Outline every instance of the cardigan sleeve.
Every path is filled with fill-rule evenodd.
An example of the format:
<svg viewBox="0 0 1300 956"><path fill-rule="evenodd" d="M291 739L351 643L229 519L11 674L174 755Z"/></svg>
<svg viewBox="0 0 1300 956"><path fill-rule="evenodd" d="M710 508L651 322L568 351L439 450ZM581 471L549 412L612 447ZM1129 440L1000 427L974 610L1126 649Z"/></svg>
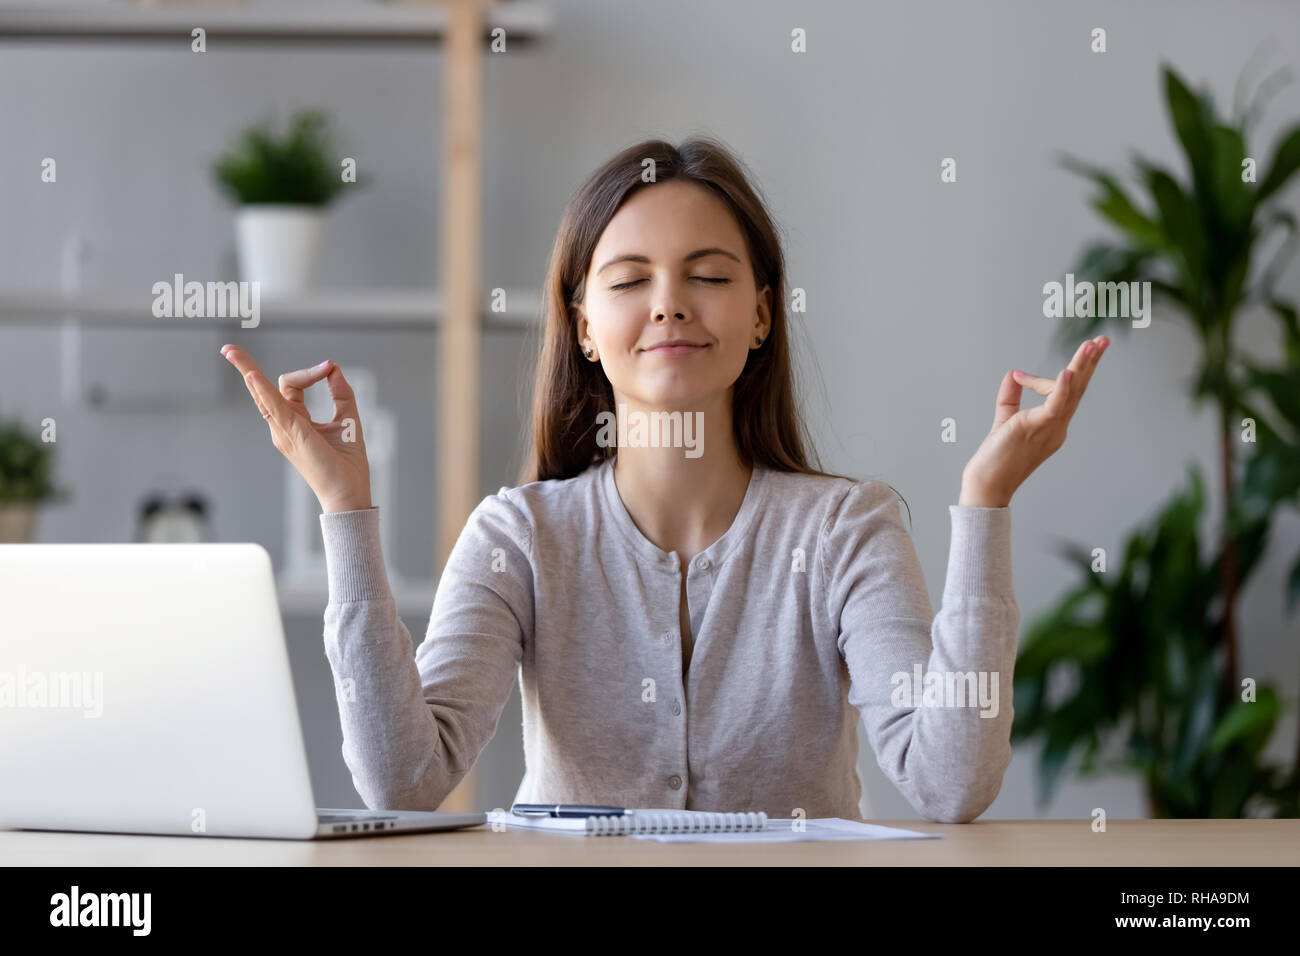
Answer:
<svg viewBox="0 0 1300 956"><path fill-rule="evenodd" d="M849 701L860 713L879 765L918 813L935 822L970 822L994 801L1011 758L1012 684L1019 617L1011 582L1009 509L949 505L951 536L942 607L934 616L913 541L901 520L894 491L882 482L855 483L826 518L821 548L828 615L838 628L838 645L850 677Z"/></svg>
<svg viewBox="0 0 1300 956"><path fill-rule="evenodd" d="M495 731L517 673L524 642L533 625L531 533L523 513L502 494L485 498L471 514L439 578L426 637L412 656L411 635L399 617L384 566L378 528L378 508L320 515L329 579L329 597L324 624L325 652L333 673L343 733L342 753L362 800L372 809L435 810L468 772Z"/></svg>

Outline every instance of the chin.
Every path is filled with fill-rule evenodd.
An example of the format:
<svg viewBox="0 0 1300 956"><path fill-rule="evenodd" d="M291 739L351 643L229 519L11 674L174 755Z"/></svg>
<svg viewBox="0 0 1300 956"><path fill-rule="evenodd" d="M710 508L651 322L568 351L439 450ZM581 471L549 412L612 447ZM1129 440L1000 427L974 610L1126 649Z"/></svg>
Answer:
<svg viewBox="0 0 1300 956"><path fill-rule="evenodd" d="M638 400L645 408L671 410L677 408L695 409L710 403L722 389L704 386L684 381L680 385L646 390L640 394L646 396Z"/></svg>

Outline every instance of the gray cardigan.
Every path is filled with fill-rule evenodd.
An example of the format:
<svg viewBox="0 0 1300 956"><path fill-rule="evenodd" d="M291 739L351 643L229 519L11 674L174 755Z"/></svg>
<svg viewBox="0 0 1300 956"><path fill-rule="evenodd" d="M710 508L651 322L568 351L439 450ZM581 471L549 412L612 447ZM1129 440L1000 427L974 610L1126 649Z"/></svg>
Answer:
<svg viewBox="0 0 1300 956"><path fill-rule="evenodd" d="M371 808L434 810L465 775L495 731L517 674L522 692L526 781L520 801L731 811L861 820L856 731L859 713L880 766L918 813L937 822L968 822L992 804L1011 758L1012 680L1019 617L1011 582L1009 509L950 506L951 538L942 608L934 615L914 546L889 485L756 469L730 530L690 561L685 583L695 650L684 674L679 617L681 556L662 551L640 533L620 499L608 462L570 479L535 482L484 498L469 517L438 583L426 637L415 651L391 595L381 554L377 508L320 515L330 585L323 637L342 720L344 758L363 801Z"/></svg>

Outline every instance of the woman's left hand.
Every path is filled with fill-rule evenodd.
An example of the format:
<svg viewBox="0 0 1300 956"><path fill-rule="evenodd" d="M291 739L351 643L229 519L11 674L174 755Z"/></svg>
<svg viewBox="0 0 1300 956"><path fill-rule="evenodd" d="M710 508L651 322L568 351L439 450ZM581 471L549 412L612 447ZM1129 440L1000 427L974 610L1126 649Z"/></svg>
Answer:
<svg viewBox="0 0 1300 956"><path fill-rule="evenodd" d="M1063 444L1069 423L1109 340L1103 335L1081 344L1070 364L1053 380L1011 370L1004 376L998 395L992 429L963 470L961 492L958 504L981 507L1006 507L1015 491L1034 470ZM1041 406L1020 410L1022 387L1028 387L1047 398Z"/></svg>

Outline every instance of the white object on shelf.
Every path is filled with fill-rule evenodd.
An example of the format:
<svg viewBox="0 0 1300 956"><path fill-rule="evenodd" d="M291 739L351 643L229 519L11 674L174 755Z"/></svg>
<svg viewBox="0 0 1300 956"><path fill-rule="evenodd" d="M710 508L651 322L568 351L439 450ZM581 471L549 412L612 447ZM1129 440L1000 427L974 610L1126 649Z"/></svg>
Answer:
<svg viewBox="0 0 1300 956"><path fill-rule="evenodd" d="M81 353L82 343L80 322L75 314L67 314L63 320L60 332L60 389L63 402L69 405L79 404L83 397ZM60 285L63 296L73 301L80 294L84 279L85 266L93 256L94 242L83 233L74 232L66 236L63 244L60 273Z"/></svg>
<svg viewBox="0 0 1300 956"><path fill-rule="evenodd" d="M260 283L260 293L267 295L290 295L307 291L313 286L316 262L318 258L325 214L319 206L286 204L248 204L240 207L236 215L235 226L241 277L243 281Z"/></svg>
<svg viewBox="0 0 1300 956"><path fill-rule="evenodd" d="M93 257L94 241L84 233L74 231L66 236L63 244L60 275L62 292L67 296L77 296L83 288L86 266Z"/></svg>

